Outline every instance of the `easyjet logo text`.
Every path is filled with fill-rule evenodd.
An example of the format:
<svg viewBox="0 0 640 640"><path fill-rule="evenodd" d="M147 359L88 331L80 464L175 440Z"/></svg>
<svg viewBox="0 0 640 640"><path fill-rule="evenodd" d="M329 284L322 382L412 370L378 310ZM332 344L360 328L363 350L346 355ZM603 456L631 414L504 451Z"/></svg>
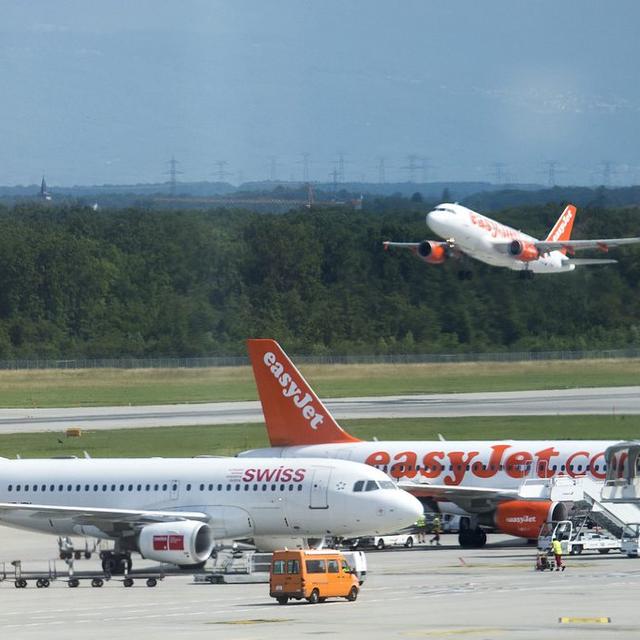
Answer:
<svg viewBox="0 0 640 640"><path fill-rule="evenodd" d="M299 483L303 481L305 477L306 469L302 468L295 469L281 466L276 468L250 468L245 470L241 480L244 482L292 482Z"/></svg>
<svg viewBox="0 0 640 640"><path fill-rule="evenodd" d="M572 477L588 475L599 481L606 478L604 452L593 453L583 450L573 452L563 459L558 450L551 446L538 451L519 450L511 445L505 444L496 444L489 447L489 451L481 455L479 451L454 451L432 450L420 453L410 450L395 452L380 450L370 454L364 462L369 465L381 468L394 478L410 478L421 477L433 479L443 477L444 484L453 486L461 484L467 474L486 479L504 473L511 478L518 479L529 477L550 478L556 475L567 475ZM621 470L624 461L620 460L617 465Z"/></svg>
<svg viewBox="0 0 640 640"><path fill-rule="evenodd" d="M558 227L553 234L552 239L553 241L557 241L564 233L567 226L572 220L573 214L571 210L567 209L559 221Z"/></svg>
<svg viewBox="0 0 640 640"><path fill-rule="evenodd" d="M537 521L536 517L531 515L523 515L519 516L511 516L505 518L505 522L515 524L525 524L538 522Z"/></svg>
<svg viewBox="0 0 640 640"><path fill-rule="evenodd" d="M278 362L275 354L271 352L265 352L263 359L265 364L273 376L278 382L282 388L282 395L290 400L293 406L299 409L301 415L309 424L312 429L317 430L324 420L324 415L320 414L314 406L312 396L307 392L300 388L292 378L291 374L286 372L282 363Z"/></svg>

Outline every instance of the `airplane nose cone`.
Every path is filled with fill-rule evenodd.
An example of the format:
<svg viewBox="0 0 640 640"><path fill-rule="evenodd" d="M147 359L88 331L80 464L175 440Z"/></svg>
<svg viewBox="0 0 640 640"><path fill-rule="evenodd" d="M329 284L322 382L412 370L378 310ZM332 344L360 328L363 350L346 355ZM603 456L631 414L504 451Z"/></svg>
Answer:
<svg viewBox="0 0 640 640"><path fill-rule="evenodd" d="M433 229L433 225L438 223L439 219L440 219L439 212L435 211L432 211L427 214L426 219L426 223L429 227Z"/></svg>
<svg viewBox="0 0 640 640"><path fill-rule="evenodd" d="M396 528L401 528L409 526L415 523L419 517L423 514L423 507L417 498L404 491L396 491L394 496L388 507L389 518L394 518Z"/></svg>

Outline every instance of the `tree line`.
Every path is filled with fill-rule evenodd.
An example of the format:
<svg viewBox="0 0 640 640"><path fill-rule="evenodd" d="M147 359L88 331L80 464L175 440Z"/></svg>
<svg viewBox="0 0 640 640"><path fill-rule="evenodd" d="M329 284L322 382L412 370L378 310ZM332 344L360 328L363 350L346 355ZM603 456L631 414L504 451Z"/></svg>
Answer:
<svg viewBox="0 0 640 640"><path fill-rule="evenodd" d="M45 206L26 202L12 208L0 208L0 358L60 357L191 356L244 354L246 337L273 337L296 353L421 353L478 351L619 348L640 345L640 248L616 249L617 265L580 268L572 273L537 277L523 283L515 273L473 262L474 279L460 283L455 262L428 266L405 252L383 252L382 240L418 240L433 236L425 226L426 202L406 200L403 207L392 207L393 200L378 199L361 212L339 207L316 211L294 211L280 215L264 215L236 210L188 211L153 211L140 208L95 211L81 206ZM610 209L595 206L579 211L573 234L578 237L640 236L640 208ZM549 230L563 207L557 204L507 208L494 217L539 237Z"/></svg>

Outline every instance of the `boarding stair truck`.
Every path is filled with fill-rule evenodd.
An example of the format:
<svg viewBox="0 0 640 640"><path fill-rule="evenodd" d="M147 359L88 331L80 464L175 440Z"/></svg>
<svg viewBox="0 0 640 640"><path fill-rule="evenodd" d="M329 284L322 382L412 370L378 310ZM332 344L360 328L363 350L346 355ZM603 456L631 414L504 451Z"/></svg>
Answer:
<svg viewBox="0 0 640 640"><path fill-rule="evenodd" d="M628 441L609 446L605 452L606 476L604 483L594 481L587 477L566 478L561 482L568 487L570 482L575 483L575 488L566 494L574 493L572 501L576 506L589 508L589 518L608 531L616 538L621 539L621 551L632 557L637 557L640 546L640 441ZM541 495L545 493L544 482L531 483L528 488L526 480L521 490L525 493L533 493L534 487ZM558 481L564 476L547 480L546 497L551 495ZM551 499L562 499L557 496Z"/></svg>

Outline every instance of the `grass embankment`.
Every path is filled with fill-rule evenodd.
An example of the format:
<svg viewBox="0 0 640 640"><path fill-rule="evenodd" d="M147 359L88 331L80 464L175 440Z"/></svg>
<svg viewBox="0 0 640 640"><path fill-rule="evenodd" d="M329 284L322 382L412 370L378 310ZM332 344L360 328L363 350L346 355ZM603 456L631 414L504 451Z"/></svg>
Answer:
<svg viewBox="0 0 640 640"><path fill-rule="evenodd" d="M84 432L81 438L67 438L60 432L0 435L0 457L48 457L66 455L83 456L85 450L93 457L146 457L150 456L187 457L201 454L220 455L233 455L243 450L268 446L265 426L258 424L238 424L221 426L172 427ZM351 433L366 440L437 440L439 432L448 440L528 439L630 439L640 436L640 415L630 416L555 416L418 419L356 420L343 421L343 426Z"/></svg>
<svg viewBox="0 0 640 640"><path fill-rule="evenodd" d="M615 360L546 361L540 362L384 365L309 365L300 368L321 398L338 397L433 393L499 391L633 385L640 384L640 360ZM197 369L147 369L127 370L113 369L10 371L0 371L0 407L42 407L161 404L189 402L214 402L258 399L250 367L226 367Z"/></svg>

